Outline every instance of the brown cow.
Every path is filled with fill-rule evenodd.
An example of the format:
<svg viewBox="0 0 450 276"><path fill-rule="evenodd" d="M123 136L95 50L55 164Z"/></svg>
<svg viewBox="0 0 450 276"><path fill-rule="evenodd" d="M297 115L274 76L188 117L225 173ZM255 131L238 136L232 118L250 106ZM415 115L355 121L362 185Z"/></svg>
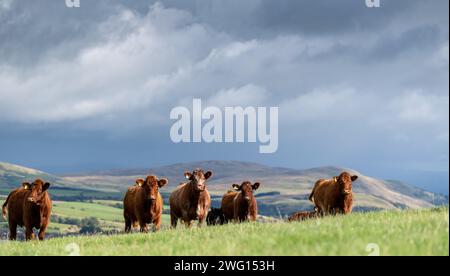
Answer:
<svg viewBox="0 0 450 276"><path fill-rule="evenodd" d="M163 200L161 195L159 192L159 188L161 188L167 184L168 180L164 178L158 180L157 176L148 176L146 180L140 179L136 179L136 185L128 189L124 199L124 208L125 232L130 233L133 224L134 228L139 224L140 228L140 232L148 232L147 223L154 223L154 230L158 231L160 228L163 209Z"/></svg>
<svg viewBox="0 0 450 276"><path fill-rule="evenodd" d="M317 181L308 200L312 201L321 213L326 215L329 214L337 214L335 213L349 214L352 210L353 201L352 186L352 182L357 180L358 176L354 175L351 175L347 172L342 172L339 176L334 178L330 180L326 180L322 179Z"/></svg>
<svg viewBox="0 0 450 276"><path fill-rule="evenodd" d="M236 222L252 221L256 221L257 216L258 212L257 203L255 198L253 194L253 191L258 189L261 184L257 182L252 185L251 182L245 181L241 185L235 184L232 185L234 191L230 191L223 196L222 201L222 211L227 221L232 220Z"/></svg>
<svg viewBox="0 0 450 276"><path fill-rule="evenodd" d="M35 238L33 228L39 229L39 240L44 240L46 230L50 221L52 202L48 193L49 183L44 183L44 181L37 179L32 184L25 182L22 187L15 190L10 193L2 207L2 214L6 221L6 215L8 214L9 231L10 231L9 240L16 240L17 234L17 226L25 227L25 236L27 241Z"/></svg>
<svg viewBox="0 0 450 276"><path fill-rule="evenodd" d="M319 217L320 216L318 212L316 211L301 211L303 212L299 212L295 213L288 218L288 221L291 222L298 221L302 221Z"/></svg>
<svg viewBox="0 0 450 276"><path fill-rule="evenodd" d="M197 220L199 221L198 225L201 226L207 218L207 215L211 205L211 200L210 195L206 187L206 182L213 174L210 170L205 173L202 169L197 169L192 172L185 172L184 175L190 182L180 184L172 193L170 196L170 208L171 224L173 228L175 228L179 219L185 223L186 227L190 227L193 220Z"/></svg>

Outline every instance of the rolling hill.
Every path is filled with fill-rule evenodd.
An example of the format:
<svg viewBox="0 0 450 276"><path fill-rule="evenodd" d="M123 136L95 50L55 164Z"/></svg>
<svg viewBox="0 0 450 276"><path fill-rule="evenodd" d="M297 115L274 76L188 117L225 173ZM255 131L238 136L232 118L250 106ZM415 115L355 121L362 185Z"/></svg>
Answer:
<svg viewBox="0 0 450 276"><path fill-rule="evenodd" d="M230 188L232 183L239 183L245 180L258 181L262 183L261 188L256 193L261 214L276 217L285 216L297 210L307 210L313 208L308 199L311 189L316 180L322 178L330 178L345 170L360 176L358 181L354 182L355 202L355 211L362 211L388 209L425 208L437 205L448 204L448 197L425 191L398 181L381 180L364 175L354 170L336 167L325 167L302 170L272 167L252 163L232 161L205 161L201 162L183 163L149 169L111 170L74 175L57 176L36 170L5 163L0 163L0 194L5 194L11 189L20 185L22 181L40 177L52 182L52 196L60 200L110 199L121 200L128 186L133 184L136 178L151 174L169 178L169 185L161 190L163 197L167 199L169 192L184 180L183 175L184 170L191 170L198 167L214 171L214 175L208 185L213 201L213 206L219 206L222 194Z"/></svg>
<svg viewBox="0 0 450 276"><path fill-rule="evenodd" d="M76 200L93 199L104 199L117 198L118 196L116 190L112 191L98 187L96 188L89 185L89 184L73 182L67 179L34 169L28 168L22 166L1 162L0 163L0 195L7 195L11 190L21 186L22 183L26 181L32 181L37 178L44 179L52 184L51 193L54 199L70 201Z"/></svg>

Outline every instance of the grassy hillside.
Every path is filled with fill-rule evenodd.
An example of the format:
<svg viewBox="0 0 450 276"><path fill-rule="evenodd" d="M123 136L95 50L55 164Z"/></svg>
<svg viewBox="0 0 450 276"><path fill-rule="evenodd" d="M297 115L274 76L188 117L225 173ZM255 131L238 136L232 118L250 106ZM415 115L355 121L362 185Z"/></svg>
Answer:
<svg viewBox="0 0 450 276"><path fill-rule="evenodd" d="M120 201L106 200L97 200L90 202L75 202L53 201L52 220L47 232L50 236L72 234L77 234L80 229L79 225L81 220L92 217L97 218L100 224L99 227L104 231L122 231L124 227L122 203ZM0 216L0 237L6 237L7 229L7 224ZM168 227L170 219L168 214L163 214L163 223ZM3 203L4 199L0 197L0 207ZM169 206L164 206L164 210L169 210ZM64 223L60 223L61 218Z"/></svg>
<svg viewBox="0 0 450 276"><path fill-rule="evenodd" d="M378 247L380 255L449 255L449 208L434 209L401 211L387 211L367 213L355 213L348 216L330 217L303 222L291 223L282 222L272 223L255 223L201 228L166 230L156 233L109 236L93 236L62 238L53 239L42 243L0 242L0 255L69 255L70 248L79 247L81 255L243 255L367 255L371 252L370 248Z"/></svg>
<svg viewBox="0 0 450 276"><path fill-rule="evenodd" d="M381 180L366 176L359 172L348 169L333 167L324 167L306 170L298 170L272 167L251 163L232 161L206 161L172 165L151 169L119 170L107 171L70 176L56 176L35 170L0 162L0 194L7 194L12 188L20 186L22 181L40 177L52 182L51 195L54 200L65 201L87 201L100 199L107 200L122 200L127 187L134 184L135 180L149 174L155 174L169 179L169 185L160 190L166 203L170 193L180 182L184 181L183 172L198 167L213 170L215 175L208 183L208 188L212 196L214 207L219 207L222 195L229 189L233 183L239 183L245 180L258 181L262 183L261 187L256 193L261 214L267 216L284 217L298 210L311 210L314 206L308 201L308 196L315 182L321 178L330 178L345 170L359 175L359 179L354 183L355 203L354 211L363 211L389 209L420 208L429 208L437 205L448 204L448 197L425 191L399 182Z"/></svg>
<svg viewBox="0 0 450 276"><path fill-rule="evenodd" d="M7 163L0 162L0 195L8 195L10 191L21 186L24 181L32 181L37 178L40 178L51 183L50 193L53 199L68 201L94 199L118 199L122 197L122 193L120 193L116 190L109 190L105 187L94 187L88 184L77 182L73 182L68 179L53 175L37 170Z"/></svg>
<svg viewBox="0 0 450 276"><path fill-rule="evenodd" d="M429 208L434 206L448 203L448 197L431 193L397 181L388 181L366 176L359 172L347 168L329 167L324 167L305 170L271 167L253 163L233 161L205 161L200 162L183 163L149 169L115 170L64 177L65 180L86 185L92 185L98 188L120 191L124 191L130 183L134 183L135 179L144 175L153 174L169 178L169 185L163 189L162 193L168 193L181 182L185 181L182 173L186 170L191 170L198 167L214 171L214 176L208 183L208 189L214 197L212 202L216 206L220 205L220 199L224 192L228 190L233 183L239 183L245 180L258 181L262 183L261 188L257 191L261 214L272 216L286 215L298 210L307 210L313 208L307 198L315 182L321 178L330 178L339 174L345 170L360 176L354 184L355 200L355 210L359 211L389 209L418 208Z"/></svg>

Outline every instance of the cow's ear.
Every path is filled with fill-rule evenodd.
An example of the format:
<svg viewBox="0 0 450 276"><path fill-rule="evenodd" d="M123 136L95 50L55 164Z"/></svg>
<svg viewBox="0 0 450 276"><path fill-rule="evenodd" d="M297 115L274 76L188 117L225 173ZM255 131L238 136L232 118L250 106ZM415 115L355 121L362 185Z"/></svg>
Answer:
<svg viewBox="0 0 450 276"><path fill-rule="evenodd" d="M50 185L50 183L46 182L43 186L43 190L41 191L45 191L49 189Z"/></svg>
<svg viewBox="0 0 450 276"><path fill-rule="evenodd" d="M192 173L191 173L187 171L184 173L185 178L190 180L192 177L193 176Z"/></svg>
<svg viewBox="0 0 450 276"><path fill-rule="evenodd" d="M145 179L137 179L136 181L136 185L139 185L137 186L142 187L145 181L143 180Z"/></svg>
<svg viewBox="0 0 450 276"><path fill-rule="evenodd" d="M233 184L232 187L234 190L239 191L241 188L241 186L237 184Z"/></svg>
<svg viewBox="0 0 450 276"><path fill-rule="evenodd" d="M159 188L161 188L166 185L168 184L168 180L165 178L163 178L159 180L158 183Z"/></svg>
<svg viewBox="0 0 450 276"><path fill-rule="evenodd" d="M206 181L208 179L213 175L212 171L208 171L204 174Z"/></svg>
<svg viewBox="0 0 450 276"><path fill-rule="evenodd" d="M259 188L260 184L261 183L257 182L253 184L252 187L253 190L257 190Z"/></svg>
<svg viewBox="0 0 450 276"><path fill-rule="evenodd" d="M356 181L358 178L358 176L357 175L353 175L351 178L352 182Z"/></svg>
<svg viewBox="0 0 450 276"><path fill-rule="evenodd" d="M25 183L22 183L23 188L26 190L30 190L31 188L31 184L27 182L23 182Z"/></svg>

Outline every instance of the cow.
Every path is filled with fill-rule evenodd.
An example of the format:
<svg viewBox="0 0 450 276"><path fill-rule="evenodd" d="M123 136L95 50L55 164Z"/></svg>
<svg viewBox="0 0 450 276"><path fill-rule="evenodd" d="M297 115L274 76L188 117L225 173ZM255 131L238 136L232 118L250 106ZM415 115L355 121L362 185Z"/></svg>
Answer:
<svg viewBox="0 0 450 276"><path fill-rule="evenodd" d="M25 227L25 234L26 242L35 238L34 228L39 230L38 238L42 241L45 237L46 230L50 222L52 203L48 190L51 184L38 178L31 184L27 182L23 183L21 188L13 190L8 196L2 207L2 214L5 221L8 214L9 234L9 240L16 240L17 236L17 226Z"/></svg>
<svg viewBox="0 0 450 276"><path fill-rule="evenodd" d="M316 211L300 211L302 212L297 212L291 215L288 219L289 222L300 221L302 221L319 217L320 216L318 212Z"/></svg>
<svg viewBox="0 0 450 276"><path fill-rule="evenodd" d="M207 225L213 226L214 225L223 225L225 222L225 218L221 209L222 208L212 208L208 213L206 221L207 221Z"/></svg>
<svg viewBox="0 0 450 276"><path fill-rule="evenodd" d="M147 224L154 224L154 231L158 231L160 228L163 209L163 199L158 190L168 184L168 180L164 178L160 179L153 175L150 175L145 179L137 179L135 185L129 188L124 198L124 208L125 230L126 233L131 232L132 226L136 228L138 224L140 228L140 232L147 233L148 229Z"/></svg>
<svg viewBox="0 0 450 276"><path fill-rule="evenodd" d="M189 181L181 184L171 193L169 201L170 201L170 207L171 227L176 228L179 219L181 220L187 228L191 227L193 221L198 219L198 225L199 227L203 225L207 217L207 215L211 205L211 198L206 186L206 182L214 174L210 171L205 172L201 169L196 169L192 172L185 172L184 175Z"/></svg>
<svg viewBox="0 0 450 276"><path fill-rule="evenodd" d="M344 172L330 180L321 179L317 181L309 197L309 200L314 203L319 212L325 215L332 214L351 214L353 202L352 183L358 179L358 175L352 175L348 172Z"/></svg>
<svg viewBox="0 0 450 276"><path fill-rule="evenodd" d="M259 188L260 184L257 182L252 185L250 181L245 181L240 185L236 184L232 184L233 190L229 191L223 196L221 208L226 220L228 221L232 220L236 222L255 221L258 215L258 211L257 202L252 192Z"/></svg>

